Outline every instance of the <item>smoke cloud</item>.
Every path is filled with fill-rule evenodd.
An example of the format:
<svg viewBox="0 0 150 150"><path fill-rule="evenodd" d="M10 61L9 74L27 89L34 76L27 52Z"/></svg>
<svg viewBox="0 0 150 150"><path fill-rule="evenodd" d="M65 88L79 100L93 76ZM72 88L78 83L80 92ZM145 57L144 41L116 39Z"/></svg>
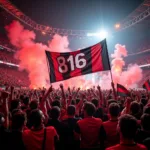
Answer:
<svg viewBox="0 0 150 150"><path fill-rule="evenodd" d="M53 51L58 52L69 52L70 50L68 46L69 46L69 42L67 37L65 36L61 36L56 34L51 41L48 41L48 45L45 45L41 43L35 43L36 35L33 31L26 30L18 21L14 21L9 25L5 27L5 28L8 34L9 39L12 45L14 45L18 50L15 55L15 58L19 60L20 70L25 70L29 73L30 85L31 88L44 87L42 86L46 87L49 86L49 78L47 65L45 53L45 50ZM78 77L70 80L65 81L56 83L54 85L58 87L61 82L65 85L69 86L73 86L72 82L73 83L76 83L78 79L78 84L74 84L77 85L83 85L84 81L83 77Z"/></svg>
<svg viewBox="0 0 150 150"><path fill-rule="evenodd" d="M35 43L36 35L33 31L26 30L18 21L14 21L9 25L5 27L5 28L8 34L11 44L15 46L18 50L15 55L15 58L19 60L20 70L26 70L29 74L29 78L31 83L30 86L32 88L44 87L48 87L49 85L49 78L47 65L45 53L45 50L53 51L58 52L67 52L71 51L69 48L69 42L67 37L65 36L61 36L56 34L50 42L49 40L47 45L45 45L41 43ZM122 58L127 56L127 51L125 47L119 44L116 44L114 52L115 53L111 55L112 59L111 66L112 64L112 69L113 79L115 83L119 83L129 88L130 87L135 87L137 83L141 80L142 76L142 70L136 64L128 66L126 71L122 70L125 65L125 61ZM109 72L103 72L99 73L73 78L72 79L61 82L55 83L54 86L58 87L60 83L64 83L64 87L68 87L68 86L72 87L74 86L79 87L84 89L100 84L103 89L107 89L111 88L110 86L111 81L110 74Z"/></svg>
<svg viewBox="0 0 150 150"><path fill-rule="evenodd" d="M16 58L20 61L19 66L20 64L20 70L26 69L29 74L29 78L31 83L30 87L33 88L40 86L38 87L46 86L46 82L48 79L47 66L42 64L46 64L46 61L44 51L46 49L50 49L45 45L44 45L41 43L35 43L34 41L36 37L35 33L32 31L27 30L17 21L13 21L10 25L5 27L6 31L8 32L8 36L12 45L16 46L18 49L18 50L15 55L15 59Z"/></svg>
<svg viewBox="0 0 150 150"><path fill-rule="evenodd" d="M51 51L60 52L70 52L69 46L69 42L67 36L61 36L57 34L56 33L51 41L48 41L48 44Z"/></svg>
<svg viewBox="0 0 150 150"><path fill-rule="evenodd" d="M126 71L123 71L123 67L125 67L125 62L123 58L126 57L127 57L127 53L128 53L126 49L125 45L116 44L115 47L114 53L112 54L111 55L112 60L111 63L112 66L111 67L112 75L114 83L116 84L118 83L123 85L127 88L135 88L137 87L137 83L142 79L142 71L140 67L136 64L131 64L128 66L127 67ZM111 87L111 79L110 72L105 72L107 73L100 73L101 78L100 79L100 83L99 83L102 87L102 88L106 89L110 89Z"/></svg>

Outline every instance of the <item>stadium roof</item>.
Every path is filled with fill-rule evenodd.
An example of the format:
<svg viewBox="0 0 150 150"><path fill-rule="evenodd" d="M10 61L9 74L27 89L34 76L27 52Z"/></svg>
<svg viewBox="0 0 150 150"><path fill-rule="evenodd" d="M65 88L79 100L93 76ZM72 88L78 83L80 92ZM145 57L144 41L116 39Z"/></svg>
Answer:
<svg viewBox="0 0 150 150"><path fill-rule="evenodd" d="M96 0L91 2L91 0L73 1L75 0L64 1L54 0L48 1L50 0L42 0L44 1L38 0L34 1L26 0L26 4L23 0L11 0L12 4L20 10L18 14L20 15L23 14L30 17L29 19L31 19L36 23L48 26L53 28L57 28L53 32L59 33L57 29L65 28L68 29L76 29L80 31L80 29L85 30L97 30L101 26L114 30L113 27L116 22L121 22L121 24L125 24L138 16L148 8L150 7L150 0L139 0L133 1L129 0L123 1L125 0L117 0L113 1L106 0L104 1L100 0ZM113 36L117 38L115 38L113 43L120 42L118 39L121 39L121 41L131 41L127 34L132 34L135 41L137 40L144 39L144 37L149 38L150 33L149 29L150 23L150 17L146 18L137 24L129 28L122 32L119 32ZM3 9L0 9L1 14L1 19L0 26L3 27L11 22L15 18ZM45 41L49 35L45 36L41 35L41 31L39 40ZM24 24L26 28L32 29L31 27ZM7 0L0 0L2 2ZM4 29L1 29L1 33L2 31ZM129 42L125 42L125 44L127 43Z"/></svg>

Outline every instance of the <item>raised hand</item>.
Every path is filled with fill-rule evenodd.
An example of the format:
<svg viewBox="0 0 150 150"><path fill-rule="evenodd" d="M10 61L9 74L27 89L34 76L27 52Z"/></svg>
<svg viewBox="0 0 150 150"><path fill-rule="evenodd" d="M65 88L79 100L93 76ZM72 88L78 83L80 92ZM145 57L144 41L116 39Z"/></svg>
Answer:
<svg viewBox="0 0 150 150"><path fill-rule="evenodd" d="M80 88L80 86L78 89L79 92Z"/></svg>
<svg viewBox="0 0 150 150"><path fill-rule="evenodd" d="M63 84L60 84L60 88L63 89Z"/></svg>
<svg viewBox="0 0 150 150"><path fill-rule="evenodd" d="M53 90L52 84L49 89L49 92L52 92Z"/></svg>
<svg viewBox="0 0 150 150"><path fill-rule="evenodd" d="M100 90L101 90L101 88L98 84L97 89Z"/></svg>
<svg viewBox="0 0 150 150"><path fill-rule="evenodd" d="M70 87L68 87L68 91L70 91Z"/></svg>

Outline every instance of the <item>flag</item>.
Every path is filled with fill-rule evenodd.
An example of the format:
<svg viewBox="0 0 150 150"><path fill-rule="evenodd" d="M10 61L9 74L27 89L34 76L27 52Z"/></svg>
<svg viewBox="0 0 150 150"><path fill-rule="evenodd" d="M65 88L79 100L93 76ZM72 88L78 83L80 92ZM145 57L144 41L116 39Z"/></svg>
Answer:
<svg viewBox="0 0 150 150"><path fill-rule="evenodd" d="M150 83L149 79L146 81L145 82L143 85L143 88L147 90L148 91L150 91Z"/></svg>
<svg viewBox="0 0 150 150"><path fill-rule="evenodd" d="M123 86L119 84L117 84L117 95L120 96L130 96L130 92Z"/></svg>
<svg viewBox="0 0 150 150"><path fill-rule="evenodd" d="M51 84L52 83L68 79L74 77L83 75L95 72L101 71L110 70L110 66L107 48L106 41L105 39L97 44L87 48L81 50L70 52L63 53L53 52L46 51L46 56L47 56L50 79Z"/></svg>

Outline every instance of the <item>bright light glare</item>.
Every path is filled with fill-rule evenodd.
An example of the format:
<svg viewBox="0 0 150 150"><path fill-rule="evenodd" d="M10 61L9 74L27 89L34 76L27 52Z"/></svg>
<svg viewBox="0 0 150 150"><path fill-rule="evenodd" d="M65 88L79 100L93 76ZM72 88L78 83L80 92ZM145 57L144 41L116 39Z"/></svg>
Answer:
<svg viewBox="0 0 150 150"><path fill-rule="evenodd" d="M87 36L99 36L99 33L87 33Z"/></svg>
<svg viewBox="0 0 150 150"><path fill-rule="evenodd" d="M88 35L89 37L92 36L99 37L101 39L106 39L104 38L108 37L108 32L104 30L99 31L101 32L93 33L87 33L87 37Z"/></svg>
<svg viewBox="0 0 150 150"><path fill-rule="evenodd" d="M99 36L101 39L105 39L108 35L108 32L104 31L106 30L101 30L103 31L100 31Z"/></svg>

